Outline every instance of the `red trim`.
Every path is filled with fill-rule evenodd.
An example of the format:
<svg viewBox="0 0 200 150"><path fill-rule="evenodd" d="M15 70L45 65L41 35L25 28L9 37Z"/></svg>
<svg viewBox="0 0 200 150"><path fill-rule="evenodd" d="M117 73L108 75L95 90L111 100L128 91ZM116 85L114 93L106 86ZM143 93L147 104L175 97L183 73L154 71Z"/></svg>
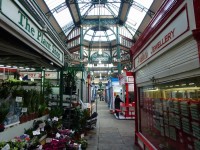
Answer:
<svg viewBox="0 0 200 150"><path fill-rule="evenodd" d="M199 64L200 62L200 28L198 29L196 29L191 32L193 32L193 36L197 42L198 53L199 59Z"/></svg>
<svg viewBox="0 0 200 150"><path fill-rule="evenodd" d="M144 43L147 43L151 36L155 34L162 24L164 24L171 15L184 1L185 0L166 0L162 5L158 11L155 16L151 21L144 31L143 33L139 38L131 49L133 56L137 52L142 49ZM167 6L170 4L171 4L171 7Z"/></svg>
<svg viewBox="0 0 200 150"><path fill-rule="evenodd" d="M129 94L128 96L129 92L127 91L129 91L128 87L128 83L125 83L126 93L126 99L125 103L128 107L129 103Z"/></svg>
<svg viewBox="0 0 200 150"><path fill-rule="evenodd" d="M140 64L139 65L139 66L145 62L157 53L159 52L171 43L177 39L181 36L188 31L189 31L190 28L189 23L188 14L187 5L184 5L183 9L182 7L181 9L168 23L164 26L160 32L156 34L156 36L146 45L147 46L143 48L140 52L141 53L138 53L135 57L135 58L141 54L156 38L172 23L184 10L186 10L187 20L187 24L188 26L186 30L181 34L168 43L159 50L145 60ZM133 60L134 66L135 68L135 59Z"/></svg>
<svg viewBox="0 0 200 150"><path fill-rule="evenodd" d="M195 39L199 44L200 42L200 28L199 28L197 29L196 29L192 31L193 33L193 35Z"/></svg>
<svg viewBox="0 0 200 150"><path fill-rule="evenodd" d="M156 150L155 146L154 148L153 146L142 134L138 132L137 134L136 132L136 136L144 143L145 147L149 148L147 149L150 150Z"/></svg>
<svg viewBox="0 0 200 150"><path fill-rule="evenodd" d="M137 89L136 82L135 73L133 73L134 83L134 95L135 109L135 117L136 115L135 120L135 133L139 132L138 131L138 119L139 119L137 110L138 104ZM138 139L137 141L137 136L135 136L135 144L139 144L137 143Z"/></svg>
<svg viewBox="0 0 200 150"><path fill-rule="evenodd" d="M126 76L133 76L133 72L126 71Z"/></svg>
<svg viewBox="0 0 200 150"><path fill-rule="evenodd" d="M198 0L193 0L194 8L195 20L196 24L196 28L200 28L200 1Z"/></svg>
<svg viewBox="0 0 200 150"><path fill-rule="evenodd" d="M16 72L17 70L18 69L6 68L0 68L0 72L1 71L5 72L3 71L8 72Z"/></svg>

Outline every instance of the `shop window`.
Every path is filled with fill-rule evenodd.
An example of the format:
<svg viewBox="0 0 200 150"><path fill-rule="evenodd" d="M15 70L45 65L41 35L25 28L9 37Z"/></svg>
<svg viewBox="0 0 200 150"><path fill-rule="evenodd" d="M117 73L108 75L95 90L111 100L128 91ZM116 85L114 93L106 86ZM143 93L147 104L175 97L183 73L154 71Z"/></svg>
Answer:
<svg viewBox="0 0 200 150"><path fill-rule="evenodd" d="M139 88L139 112L140 132L158 149L179 149L183 150L194 149L200 149L200 113L200 77L195 77L182 80L165 83L154 84L147 86Z"/></svg>

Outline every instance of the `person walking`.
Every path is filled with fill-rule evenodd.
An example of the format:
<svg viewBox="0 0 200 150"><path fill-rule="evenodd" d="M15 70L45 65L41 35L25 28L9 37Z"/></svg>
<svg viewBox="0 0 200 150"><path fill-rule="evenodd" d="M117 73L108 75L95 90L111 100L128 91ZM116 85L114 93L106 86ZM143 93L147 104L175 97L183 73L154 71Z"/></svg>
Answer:
<svg viewBox="0 0 200 150"><path fill-rule="evenodd" d="M124 102L120 99L119 95L116 95L115 102L115 113L118 118L119 118L119 113L120 112L116 111L116 109L120 109L120 102Z"/></svg>

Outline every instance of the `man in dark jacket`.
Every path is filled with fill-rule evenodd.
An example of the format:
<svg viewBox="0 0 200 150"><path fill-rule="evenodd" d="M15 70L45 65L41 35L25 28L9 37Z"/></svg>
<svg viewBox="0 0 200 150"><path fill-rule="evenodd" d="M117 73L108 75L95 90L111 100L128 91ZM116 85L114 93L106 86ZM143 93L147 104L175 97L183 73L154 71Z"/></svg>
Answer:
<svg viewBox="0 0 200 150"><path fill-rule="evenodd" d="M116 109L120 109L120 102L123 102L120 98L118 94L115 99L115 112L117 117L119 118L119 113L120 112L116 111Z"/></svg>

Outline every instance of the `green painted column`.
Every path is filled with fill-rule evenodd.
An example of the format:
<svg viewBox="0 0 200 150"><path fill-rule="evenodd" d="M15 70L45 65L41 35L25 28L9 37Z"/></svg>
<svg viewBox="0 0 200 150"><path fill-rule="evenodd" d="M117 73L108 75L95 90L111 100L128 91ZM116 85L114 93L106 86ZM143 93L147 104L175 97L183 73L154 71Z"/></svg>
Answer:
<svg viewBox="0 0 200 150"><path fill-rule="evenodd" d="M117 51L117 59L120 60L121 56L120 55L120 42L119 37L120 39L119 34L119 26L117 26L116 29L116 37ZM118 74L121 74L121 61L119 61L117 67L118 69Z"/></svg>
<svg viewBox="0 0 200 150"><path fill-rule="evenodd" d="M41 72L41 90L43 95L44 93L44 88L45 84L44 86L45 82L45 69L42 69Z"/></svg>
<svg viewBox="0 0 200 150"><path fill-rule="evenodd" d="M84 79L83 78L83 72L84 74L83 70L84 72L83 65L83 61L82 63L83 57L83 26L80 26L80 57L81 63L80 61L80 66L82 69L82 73L81 86L81 92L80 90L81 94L80 92L81 98L82 102L83 100L83 83Z"/></svg>
<svg viewBox="0 0 200 150"><path fill-rule="evenodd" d="M63 105L63 97L64 85L63 72L64 74L64 69L63 67L60 71L60 88L59 92L60 96L60 103L59 104L61 108Z"/></svg>

